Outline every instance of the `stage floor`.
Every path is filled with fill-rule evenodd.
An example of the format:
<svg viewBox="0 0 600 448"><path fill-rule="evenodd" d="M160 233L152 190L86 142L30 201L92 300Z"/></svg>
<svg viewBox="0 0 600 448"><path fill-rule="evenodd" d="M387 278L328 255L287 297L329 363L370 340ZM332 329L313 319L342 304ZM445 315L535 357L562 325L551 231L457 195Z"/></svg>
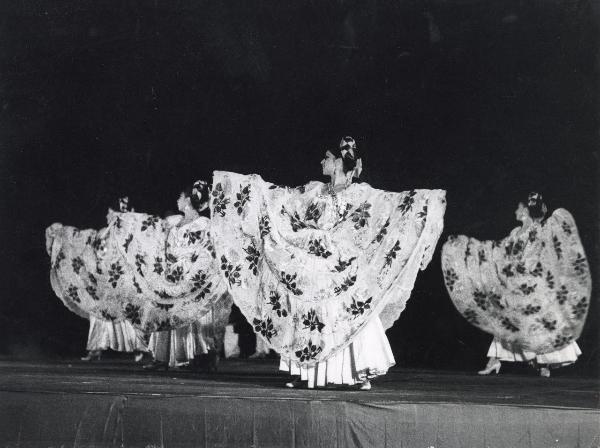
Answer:
<svg viewBox="0 0 600 448"><path fill-rule="evenodd" d="M3 446L246 446L391 446L455 447L482 446L506 447L531 446L554 447L570 446L591 447L600 446L600 383L598 379L562 376L543 378L533 375L504 374L482 377L474 373L395 369L374 382L372 391L337 388L308 390L284 388L286 376L277 371L277 362L273 360L228 360L220 362L218 373L199 373L182 370L149 373L129 360L109 359L91 363L77 360L46 362L0 360L0 438Z"/></svg>

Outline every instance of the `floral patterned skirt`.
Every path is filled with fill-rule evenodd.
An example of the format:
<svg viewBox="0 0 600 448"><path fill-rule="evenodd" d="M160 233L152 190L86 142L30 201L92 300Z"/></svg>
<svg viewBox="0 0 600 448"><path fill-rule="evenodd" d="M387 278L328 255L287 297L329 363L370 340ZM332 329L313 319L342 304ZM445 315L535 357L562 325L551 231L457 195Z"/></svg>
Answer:
<svg viewBox="0 0 600 448"><path fill-rule="evenodd" d="M528 351L516 352L511 351L503 347L499 340L494 339L489 348L487 356L497 358L501 361L510 362L526 362L535 359L538 364L550 364L567 365L575 362L582 353L578 345L574 340L570 344L559 350L543 354L536 355L536 353Z"/></svg>
<svg viewBox="0 0 600 448"><path fill-rule="evenodd" d="M308 388L330 384L340 384L353 385L386 373L388 369L396 363L384 329L378 316L374 316L358 334L352 343L326 360L311 367L300 367L287 359L281 357L280 370L288 372L292 375L299 375L301 379L308 382Z"/></svg>
<svg viewBox="0 0 600 448"><path fill-rule="evenodd" d="M148 349L145 342L143 333L132 326L130 322L125 320L117 322L99 319L90 315L90 327L88 335L87 350L90 351L111 349L115 351L122 352L147 351Z"/></svg>

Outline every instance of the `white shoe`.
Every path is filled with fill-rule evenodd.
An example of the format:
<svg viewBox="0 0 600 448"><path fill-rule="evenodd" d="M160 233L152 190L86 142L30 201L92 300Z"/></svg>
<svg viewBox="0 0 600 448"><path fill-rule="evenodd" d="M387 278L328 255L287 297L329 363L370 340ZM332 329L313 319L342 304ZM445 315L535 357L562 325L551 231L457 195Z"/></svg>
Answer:
<svg viewBox="0 0 600 448"><path fill-rule="evenodd" d="M548 378L550 377L550 369L546 367L542 367L540 370L540 376Z"/></svg>
<svg viewBox="0 0 600 448"><path fill-rule="evenodd" d="M486 366L486 368L478 372L479 375L488 375L493 372L494 370L497 375L499 373L501 365L501 361L496 358L490 358Z"/></svg>
<svg viewBox="0 0 600 448"><path fill-rule="evenodd" d="M302 382L300 378L296 378L291 381L292 382L288 382L284 385L288 388L298 388L301 386Z"/></svg>
<svg viewBox="0 0 600 448"><path fill-rule="evenodd" d="M142 352L136 352L134 356L134 362L139 363L143 360L144 356L144 353Z"/></svg>
<svg viewBox="0 0 600 448"><path fill-rule="evenodd" d="M366 391L371 390L372 385L371 384L369 380L366 380L360 385L359 390L364 390Z"/></svg>
<svg viewBox="0 0 600 448"><path fill-rule="evenodd" d="M79 358L83 361L87 361L88 362L96 360L100 360L102 352L99 350L93 350L88 352L88 354L84 357Z"/></svg>

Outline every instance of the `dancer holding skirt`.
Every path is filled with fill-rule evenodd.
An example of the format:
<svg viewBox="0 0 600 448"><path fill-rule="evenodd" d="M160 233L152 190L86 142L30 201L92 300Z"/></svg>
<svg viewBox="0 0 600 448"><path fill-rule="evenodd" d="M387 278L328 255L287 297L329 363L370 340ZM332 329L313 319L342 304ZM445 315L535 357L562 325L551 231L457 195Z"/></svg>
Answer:
<svg viewBox="0 0 600 448"><path fill-rule="evenodd" d="M377 190L366 184L351 182L361 174L362 164L354 139L346 136L335 150L326 152L322 165L323 174L331 178L330 183L312 182L297 188L280 187L269 183L258 176L218 171L214 173L211 208L212 212L211 232L220 266L234 301L265 343L280 354L282 370L299 377L287 384L295 388L302 379L311 387L333 384L358 384L365 389L371 388L370 379L386 373L394 360L385 332L399 316L410 296L417 273L428 265L443 227L445 192L441 190L415 190L399 193Z"/></svg>
<svg viewBox="0 0 600 448"><path fill-rule="evenodd" d="M550 376L550 368L573 363L581 353L576 341L582 330L588 310L591 291L591 279L588 265L573 217L565 209L557 209L545 220L547 210L540 193L530 193L526 201L519 203L515 215L522 225L514 229L506 239L498 241L480 241L465 236L451 237L442 249L442 264L446 287L456 308L469 322L494 336L488 353L489 363L479 374L499 373L501 362L528 361L538 365L542 376Z"/></svg>

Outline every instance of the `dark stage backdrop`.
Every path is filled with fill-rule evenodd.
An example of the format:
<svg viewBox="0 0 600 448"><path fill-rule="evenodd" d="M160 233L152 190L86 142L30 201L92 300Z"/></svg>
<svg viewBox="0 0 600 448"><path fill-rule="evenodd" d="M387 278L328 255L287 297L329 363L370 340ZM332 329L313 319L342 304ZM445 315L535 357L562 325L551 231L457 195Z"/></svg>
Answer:
<svg viewBox="0 0 600 448"><path fill-rule="evenodd" d="M363 154L365 180L375 187L397 191L420 187L447 189L448 204L445 235L460 233L483 239L501 239L515 226L513 210L529 190L542 191L551 209L564 206L575 216L598 285L599 248L598 227L598 95L599 63L598 42L599 4L590 0L553 0L535 1L477 0L256 1L158 0L21 0L0 5L0 210L1 216L0 351L16 356L70 356L83 352L88 324L65 309L50 289L43 229L55 221L86 228L104 226L107 207L119 196L128 194L135 209L160 214L175 210L178 192L197 178L209 179L213 169L261 174L267 180L292 186L320 178L321 155L344 135L354 135ZM399 365L470 370L483 366L490 336L470 326L454 309L443 286L438 249L432 264L419 278L406 311L388 334ZM596 292L581 343L584 354L579 363L565 371L597 373L599 354L598 296Z"/></svg>

